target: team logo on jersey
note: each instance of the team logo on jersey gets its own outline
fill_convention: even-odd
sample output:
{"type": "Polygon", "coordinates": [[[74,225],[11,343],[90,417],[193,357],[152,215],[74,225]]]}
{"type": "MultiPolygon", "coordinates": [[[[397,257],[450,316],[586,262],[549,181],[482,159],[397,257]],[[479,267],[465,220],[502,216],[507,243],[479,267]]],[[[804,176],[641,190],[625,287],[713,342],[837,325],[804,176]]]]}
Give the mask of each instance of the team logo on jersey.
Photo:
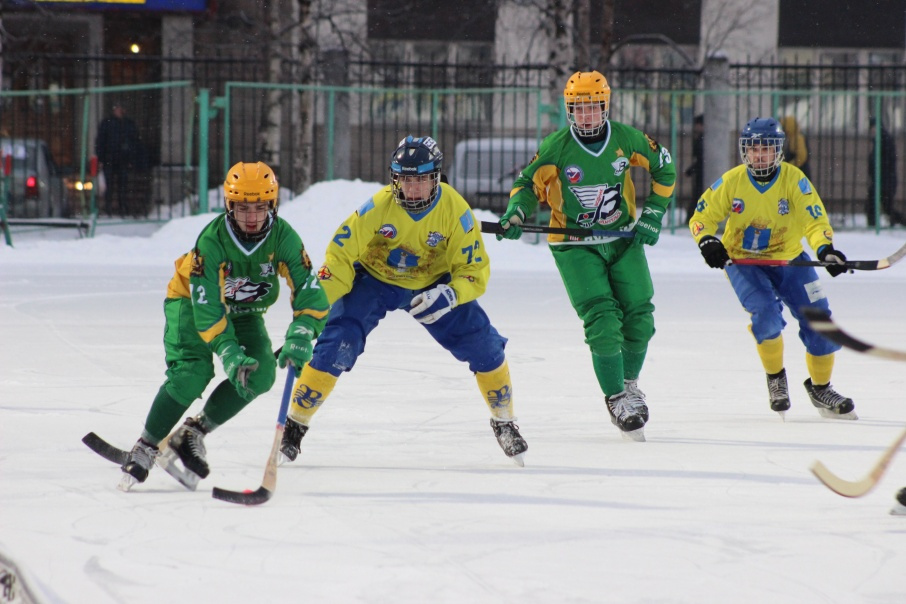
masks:
{"type": "Polygon", "coordinates": [[[292,402],[297,405],[305,409],[312,409],[320,406],[323,402],[323,393],[312,389],[308,385],[300,384],[293,392],[292,402]]]}
{"type": "Polygon", "coordinates": [[[387,265],[395,268],[399,271],[402,272],[418,266],[419,256],[403,248],[395,248],[388,253],[387,265]]]}
{"type": "Polygon", "coordinates": [[[193,250],[191,271],[190,272],[191,276],[199,277],[203,276],[204,272],[204,265],[205,261],[204,257],[200,254],[197,248],[193,250]]]}
{"type": "Polygon", "coordinates": [[[790,213],[790,206],[788,200],[781,198],[778,203],[778,215],[786,215],[790,213]]]}
{"type": "Polygon", "coordinates": [[[611,163],[614,169],[614,176],[621,176],[625,170],[629,167],[630,163],[626,157],[619,157],[617,160],[611,163]]]}
{"type": "Polygon", "coordinates": [[[731,212],[738,214],[744,213],[745,208],[745,204],[743,200],[738,198],[734,198],[731,204],[731,212]]]}
{"type": "Polygon", "coordinates": [[[271,262],[265,263],[260,263],[261,272],[259,276],[264,277],[273,276],[276,274],[273,266],[271,262]]]}
{"type": "Polygon", "coordinates": [[[691,226],[691,231],[694,236],[698,236],[705,228],[703,223],[698,221],[694,221],[691,226]]]}
{"type": "Polygon", "coordinates": [[[396,237],[398,233],[396,227],[390,224],[385,224],[380,227],[379,232],[384,238],[388,239],[392,239],[396,237]]]}
{"type": "Polygon", "coordinates": [[[500,390],[489,390],[487,393],[487,399],[490,406],[494,408],[508,407],[511,400],[511,390],[508,385],[504,385],[500,390]]]}
{"type": "Polygon", "coordinates": [[[224,298],[238,302],[254,302],[266,296],[273,285],[268,282],[255,282],[246,277],[239,278],[226,278],[224,286],[224,298]]]}
{"type": "Polygon", "coordinates": [[[597,185],[582,187],[569,187],[583,208],[587,209],[576,217],[577,224],[584,228],[590,228],[596,224],[606,225],[614,222],[619,219],[622,214],[619,208],[622,197],[622,183],[614,186],[597,185]]]}
{"type": "Polygon", "coordinates": [[[565,169],[564,173],[568,181],[572,184],[577,184],[582,180],[583,176],[583,171],[578,166],[572,165],[565,169]]]}
{"type": "Polygon", "coordinates": [[[437,232],[433,231],[429,233],[426,243],[429,247],[436,247],[437,245],[445,240],[444,236],[437,232]]]}
{"type": "Polygon", "coordinates": [[[318,281],[324,281],[332,279],[332,274],[327,265],[325,264],[320,267],[317,274],[318,281]]]}

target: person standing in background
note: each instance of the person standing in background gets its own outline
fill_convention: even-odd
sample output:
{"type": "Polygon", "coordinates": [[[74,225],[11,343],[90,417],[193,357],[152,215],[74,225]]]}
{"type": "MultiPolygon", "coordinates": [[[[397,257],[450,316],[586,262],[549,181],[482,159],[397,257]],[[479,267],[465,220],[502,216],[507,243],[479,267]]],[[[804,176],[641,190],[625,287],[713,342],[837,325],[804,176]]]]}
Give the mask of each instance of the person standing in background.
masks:
{"type": "Polygon", "coordinates": [[[795,117],[791,116],[786,116],[780,119],[781,126],[786,136],[783,156],[785,162],[789,163],[797,167],[811,180],[809,161],[809,155],[806,141],[804,136],[795,117]]]}
{"type": "MultiPolygon", "coordinates": [[[[898,181],[897,176],[896,153],[896,146],[893,136],[881,125],[880,132],[880,208],[878,212],[887,216],[892,227],[898,224],[906,225],[906,217],[895,209],[894,202],[898,181]]],[[[869,185],[865,211],[868,225],[872,227],[876,226],[876,209],[875,204],[876,190],[875,169],[878,156],[876,144],[877,133],[876,128],[876,118],[872,117],[869,121],[869,132],[871,148],[868,158],[868,171],[869,185]]]]}
{"type": "Polygon", "coordinates": [[[106,189],[103,211],[108,215],[133,213],[134,193],[134,179],[131,173],[135,170],[142,154],[140,137],[135,122],[126,115],[126,110],[122,102],[116,101],[112,107],[112,115],[102,121],[99,127],[95,143],[95,151],[106,182],[106,189]]]}

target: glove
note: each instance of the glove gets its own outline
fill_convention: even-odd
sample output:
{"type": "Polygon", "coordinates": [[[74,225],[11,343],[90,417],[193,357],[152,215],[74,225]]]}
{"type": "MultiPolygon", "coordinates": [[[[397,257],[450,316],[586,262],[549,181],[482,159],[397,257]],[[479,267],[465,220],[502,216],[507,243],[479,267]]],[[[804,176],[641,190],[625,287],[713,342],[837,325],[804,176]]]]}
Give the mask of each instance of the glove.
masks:
{"type": "Polygon", "coordinates": [[[312,342],[313,331],[305,325],[301,324],[297,325],[294,324],[290,326],[289,333],[286,337],[284,344],[278,357],[278,363],[280,368],[285,368],[288,364],[294,368],[294,372],[296,377],[300,376],[302,367],[312,358],[313,347],[312,342]]]}
{"type": "Polygon", "coordinates": [[[698,244],[702,255],[709,267],[717,269],[723,269],[730,260],[729,256],[725,247],[721,241],[715,237],[710,235],[702,237],[698,244]]]}
{"type": "Polygon", "coordinates": [[[248,387],[248,375],[257,369],[259,365],[258,361],[251,357],[245,355],[238,343],[234,340],[228,340],[217,349],[217,354],[220,358],[229,380],[243,398],[251,397],[255,395],[248,387]]]}
{"type": "Polygon", "coordinates": [[[456,292],[446,284],[440,284],[431,289],[422,292],[413,297],[410,303],[411,309],[408,313],[422,324],[432,324],[451,311],[457,305],[456,292]]]}
{"type": "Polygon", "coordinates": [[[499,222],[501,226],[504,230],[503,234],[496,235],[496,239],[499,241],[503,239],[516,240],[522,237],[523,231],[521,227],[525,220],[525,212],[519,206],[513,206],[508,208],[501,218],[499,222]]]}
{"type": "Polygon", "coordinates": [[[829,274],[834,277],[847,272],[852,273],[853,271],[845,266],[846,257],[841,251],[834,249],[833,245],[829,244],[820,247],[816,252],[820,261],[825,262],[833,262],[838,264],[825,267],[829,274]]]}
{"type": "Polygon", "coordinates": [[[646,205],[641,215],[633,229],[636,243],[653,246],[657,243],[661,227],[662,218],[665,212],[664,208],[657,206],[648,206],[646,205]]]}

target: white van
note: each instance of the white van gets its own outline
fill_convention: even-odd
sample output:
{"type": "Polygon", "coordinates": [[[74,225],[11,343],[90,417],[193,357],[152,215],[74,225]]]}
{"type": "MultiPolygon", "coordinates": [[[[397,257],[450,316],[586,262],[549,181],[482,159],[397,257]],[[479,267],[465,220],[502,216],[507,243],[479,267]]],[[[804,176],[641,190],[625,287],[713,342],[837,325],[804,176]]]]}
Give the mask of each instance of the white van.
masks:
{"type": "Polygon", "coordinates": [[[485,209],[500,213],[505,210],[513,183],[521,169],[530,163],[541,141],[534,138],[476,138],[461,141],[455,145],[452,168],[448,175],[451,185],[476,209],[485,209]]]}

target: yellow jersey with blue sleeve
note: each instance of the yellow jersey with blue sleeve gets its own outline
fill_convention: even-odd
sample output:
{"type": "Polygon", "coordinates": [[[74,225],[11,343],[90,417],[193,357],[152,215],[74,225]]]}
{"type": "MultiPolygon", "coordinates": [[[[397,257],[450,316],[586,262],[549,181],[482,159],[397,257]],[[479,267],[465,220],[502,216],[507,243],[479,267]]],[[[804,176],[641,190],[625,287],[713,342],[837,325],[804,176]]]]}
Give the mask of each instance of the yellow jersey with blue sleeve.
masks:
{"type": "Polygon", "coordinates": [[[358,265],[379,281],[407,289],[419,290],[430,286],[447,274],[451,276],[450,286],[456,291],[458,305],[477,299],[486,289],[490,271],[489,261],[475,217],[465,199],[448,184],[441,182],[438,195],[426,211],[416,214],[404,210],[394,199],[389,185],[379,191],[341,224],[328,245],[323,266],[319,270],[318,277],[331,305],[351,290],[358,265]]]}
{"type": "Polygon", "coordinates": [[[766,183],[757,182],[749,173],[745,165],[740,165],[728,171],[703,193],[689,222],[689,227],[696,242],[708,235],[714,236],[722,222],[727,220],[721,240],[731,258],[765,258],[787,260],[797,257],[803,250],[802,239],[805,238],[812,249],[817,251],[821,246],[832,243],[833,233],[822,201],[809,180],[799,168],[782,162],[773,179],[766,183]]]}

